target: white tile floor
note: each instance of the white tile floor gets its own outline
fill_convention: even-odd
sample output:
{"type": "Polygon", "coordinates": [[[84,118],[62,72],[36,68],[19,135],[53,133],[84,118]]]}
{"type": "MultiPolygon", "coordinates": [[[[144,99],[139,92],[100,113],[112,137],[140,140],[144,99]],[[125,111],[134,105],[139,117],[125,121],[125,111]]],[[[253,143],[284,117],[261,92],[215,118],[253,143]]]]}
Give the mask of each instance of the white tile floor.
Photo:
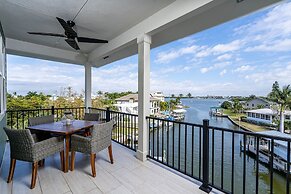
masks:
{"type": "Polygon", "coordinates": [[[0,193],[3,194],[41,193],[46,194],[67,194],[72,193],[77,194],[86,193],[90,194],[107,193],[114,193],[118,194],[129,193],[157,193],[161,194],[180,193],[205,193],[198,189],[200,184],[190,180],[165,168],[164,167],[149,160],[145,162],[141,162],[135,158],[134,152],[118,144],[113,143],[114,164],[110,164],[108,159],[107,150],[101,152],[97,154],[96,165],[97,175],[94,179],[91,175],[91,172],[89,156],[79,153],[76,154],[75,170],[64,174],[60,169],[59,153],[46,159],[44,167],[39,168],[36,186],[33,190],[29,189],[31,177],[31,167],[30,163],[17,161],[14,176],[12,183],[7,184],[6,179],[8,175],[9,167],[9,145],[7,145],[3,163],[0,172],[0,193]]]}

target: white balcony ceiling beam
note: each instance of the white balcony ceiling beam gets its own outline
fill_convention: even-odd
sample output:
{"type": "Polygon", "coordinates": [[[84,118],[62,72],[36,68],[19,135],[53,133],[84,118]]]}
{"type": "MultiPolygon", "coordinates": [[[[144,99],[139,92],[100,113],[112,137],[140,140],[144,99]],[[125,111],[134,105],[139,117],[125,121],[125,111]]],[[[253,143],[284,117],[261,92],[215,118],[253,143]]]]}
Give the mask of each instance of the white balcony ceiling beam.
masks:
{"type": "Polygon", "coordinates": [[[48,60],[66,63],[82,65],[86,63],[87,61],[87,56],[81,53],[61,49],[32,43],[18,40],[14,39],[7,38],[6,41],[6,47],[7,53],[11,54],[16,55],[35,58],[48,60]]]}

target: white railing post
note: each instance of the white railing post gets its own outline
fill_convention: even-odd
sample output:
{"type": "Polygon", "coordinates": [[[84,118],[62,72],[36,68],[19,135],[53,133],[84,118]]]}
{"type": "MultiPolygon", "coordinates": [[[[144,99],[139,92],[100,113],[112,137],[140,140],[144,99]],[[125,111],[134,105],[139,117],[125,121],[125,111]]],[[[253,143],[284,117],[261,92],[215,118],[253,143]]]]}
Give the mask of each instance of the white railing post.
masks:
{"type": "Polygon", "coordinates": [[[90,108],[92,104],[91,102],[92,98],[91,100],[92,86],[92,75],[91,68],[92,70],[91,64],[87,63],[86,65],[85,63],[85,104],[86,112],[89,112],[89,106],[90,108]]]}
{"type": "Polygon", "coordinates": [[[138,147],[136,155],[139,160],[144,161],[146,160],[148,152],[148,144],[149,140],[148,133],[148,128],[146,118],[150,113],[150,52],[151,36],[145,34],[137,38],[138,50],[138,147]]]}

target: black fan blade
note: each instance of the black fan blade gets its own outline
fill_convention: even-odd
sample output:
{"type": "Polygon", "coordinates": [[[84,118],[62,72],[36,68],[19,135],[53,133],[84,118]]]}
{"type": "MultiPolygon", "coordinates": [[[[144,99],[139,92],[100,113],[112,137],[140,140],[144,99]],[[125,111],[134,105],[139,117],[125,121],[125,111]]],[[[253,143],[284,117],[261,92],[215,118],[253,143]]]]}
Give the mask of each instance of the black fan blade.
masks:
{"type": "Polygon", "coordinates": [[[35,32],[27,32],[28,34],[37,35],[51,36],[58,37],[66,37],[66,36],[62,34],[50,33],[35,32]]]}
{"type": "Polygon", "coordinates": [[[59,22],[62,26],[64,28],[65,32],[67,32],[70,36],[75,37],[77,36],[77,33],[67,24],[68,23],[63,20],[63,19],[56,17],[59,22]]]}
{"type": "Polygon", "coordinates": [[[76,41],[74,40],[76,39],[65,39],[65,40],[70,46],[76,50],[80,50],[80,49],[76,41]]]}
{"type": "Polygon", "coordinates": [[[78,42],[94,43],[108,43],[108,41],[107,40],[97,39],[91,38],[81,37],[77,37],[78,42]]]}

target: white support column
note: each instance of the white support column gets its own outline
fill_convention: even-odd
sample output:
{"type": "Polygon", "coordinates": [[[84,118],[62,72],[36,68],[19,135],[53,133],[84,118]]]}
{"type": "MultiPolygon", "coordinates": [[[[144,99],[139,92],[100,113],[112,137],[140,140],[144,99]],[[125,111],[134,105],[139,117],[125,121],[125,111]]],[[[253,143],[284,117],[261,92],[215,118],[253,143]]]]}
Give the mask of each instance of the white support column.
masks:
{"type": "Polygon", "coordinates": [[[148,129],[146,120],[146,116],[150,116],[150,52],[151,36],[144,34],[137,39],[138,47],[138,149],[136,155],[139,160],[145,161],[148,153],[148,144],[149,140],[148,133],[148,129]]]}
{"type": "Polygon", "coordinates": [[[92,84],[92,75],[91,68],[92,70],[91,64],[88,64],[88,62],[85,66],[85,104],[86,112],[89,112],[89,107],[91,107],[91,100],[92,84]]]}

